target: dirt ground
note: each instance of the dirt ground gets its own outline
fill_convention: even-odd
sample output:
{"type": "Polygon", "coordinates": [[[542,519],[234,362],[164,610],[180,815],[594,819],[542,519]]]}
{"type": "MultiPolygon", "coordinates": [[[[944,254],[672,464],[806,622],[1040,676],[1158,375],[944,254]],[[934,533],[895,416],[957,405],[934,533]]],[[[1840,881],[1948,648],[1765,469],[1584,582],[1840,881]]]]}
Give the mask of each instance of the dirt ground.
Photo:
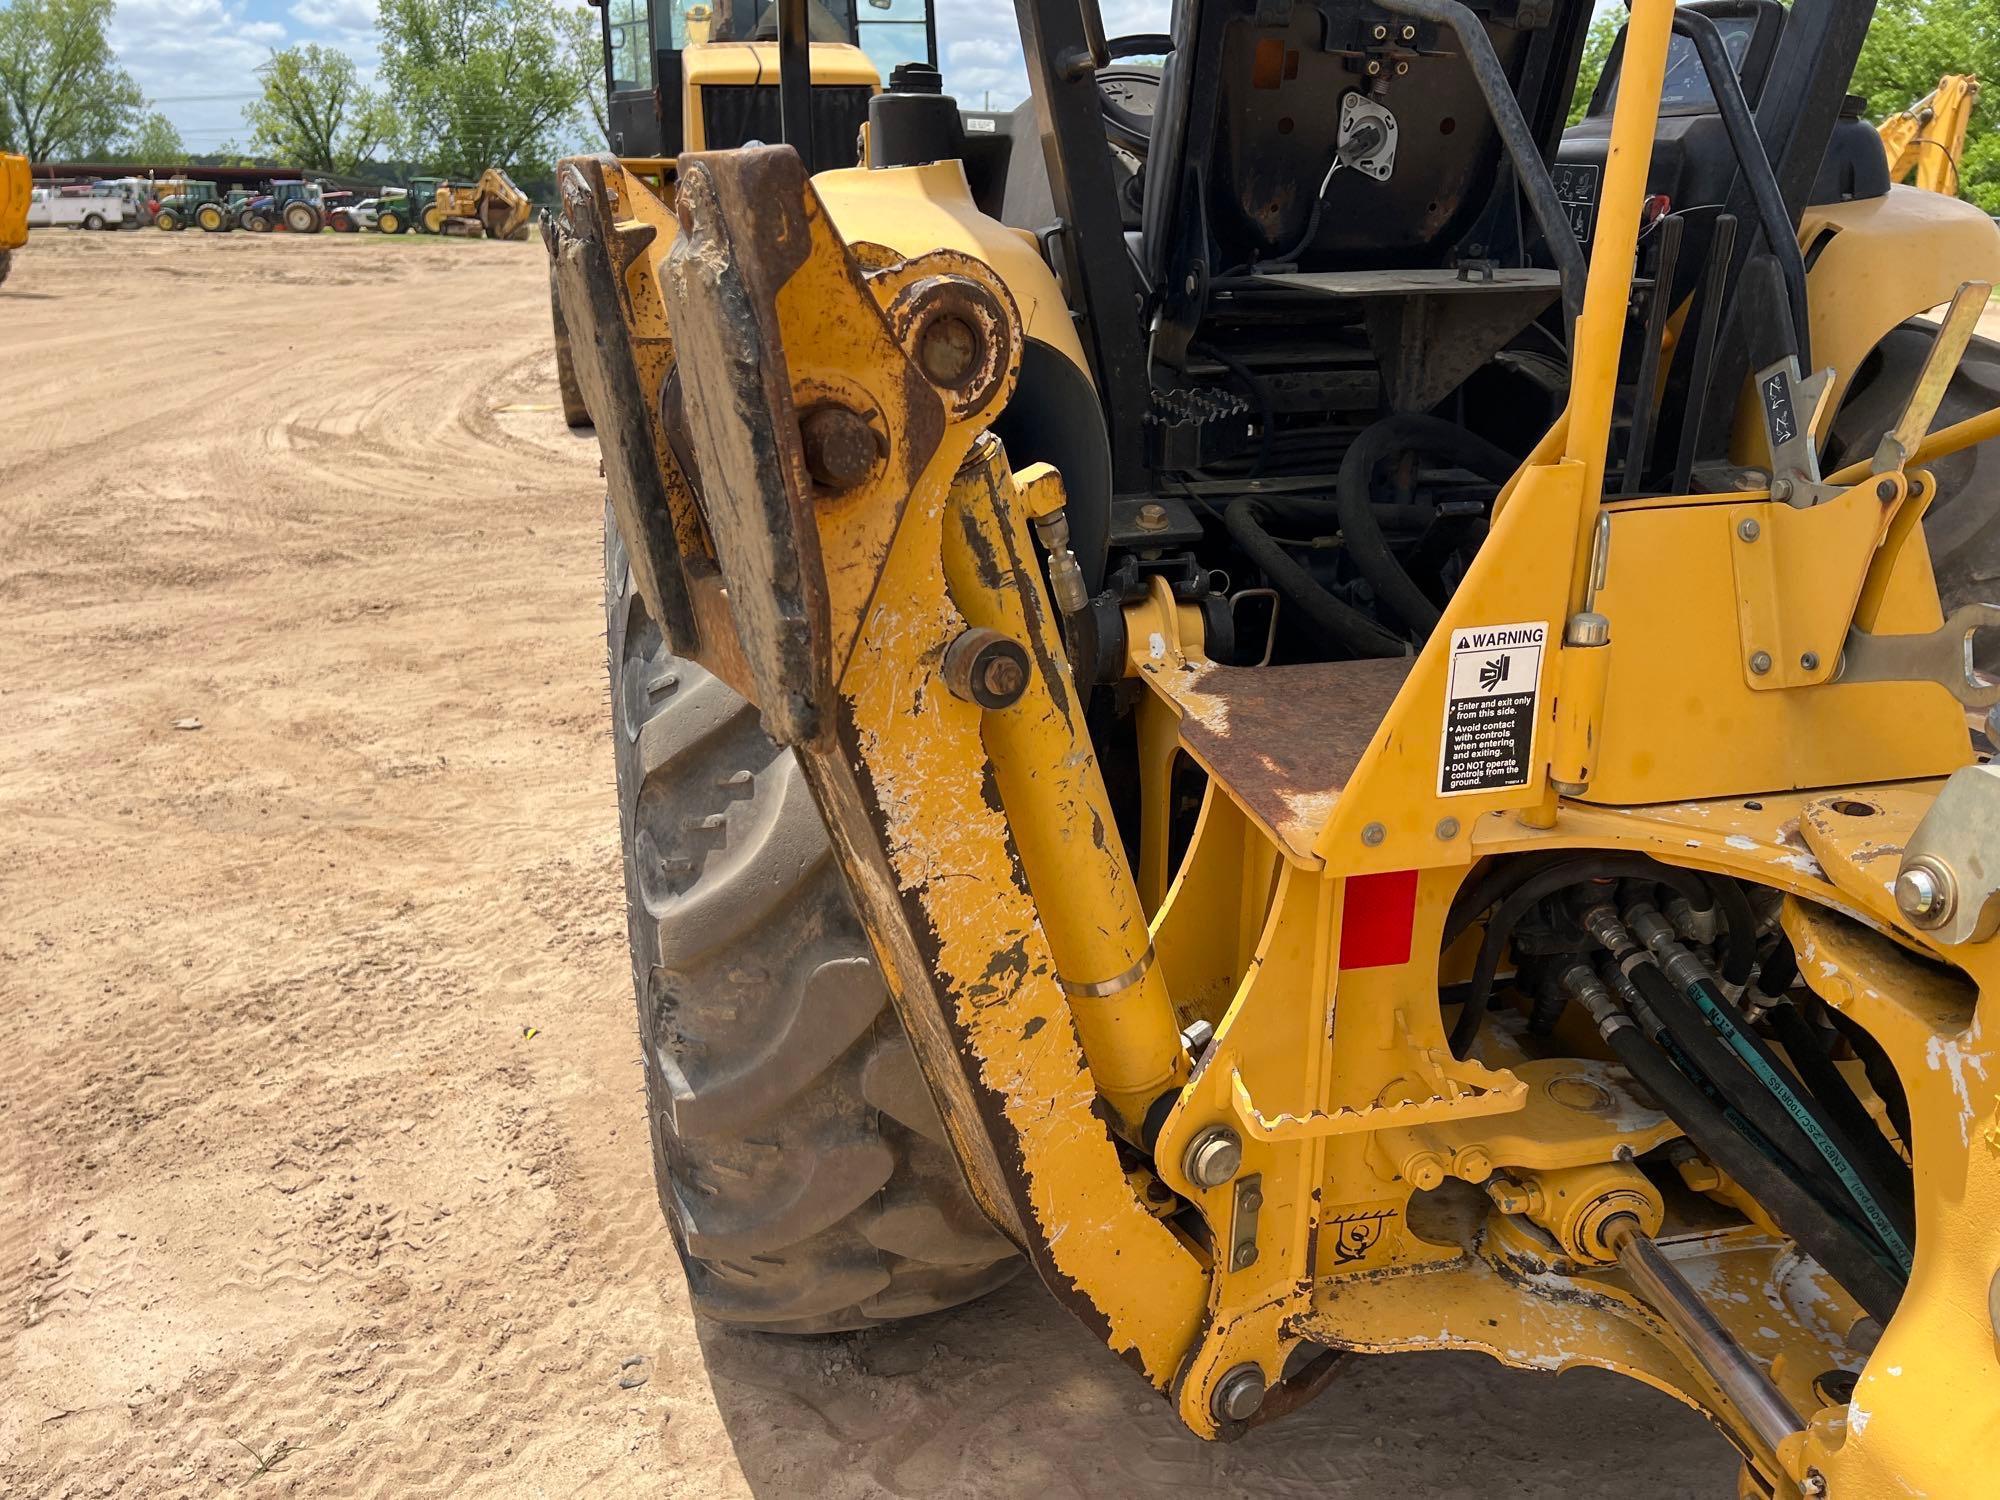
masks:
{"type": "Polygon", "coordinates": [[[38,234],[0,295],[0,1439],[0,1495],[49,1495],[1132,1495],[1169,1490],[1275,1496],[1716,1496],[1733,1493],[1734,1458],[1698,1418],[1661,1395],[1600,1373],[1521,1375],[1469,1356],[1360,1360],[1319,1404],[1230,1448],[1202,1446],[1030,1280],[961,1311],[866,1335],[788,1342],[695,1324],[650,1183],[623,927],[605,686],[596,447],[565,432],[556,408],[539,245],[143,234],[38,234]]]}

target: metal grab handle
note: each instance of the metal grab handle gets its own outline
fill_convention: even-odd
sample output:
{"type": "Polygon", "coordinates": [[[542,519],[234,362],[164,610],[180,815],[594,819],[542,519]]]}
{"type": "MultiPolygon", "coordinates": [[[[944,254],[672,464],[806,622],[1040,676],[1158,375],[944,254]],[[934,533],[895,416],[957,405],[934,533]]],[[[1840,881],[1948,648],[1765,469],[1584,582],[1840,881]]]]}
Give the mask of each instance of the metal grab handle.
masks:
{"type": "MultiPolygon", "coordinates": [[[[1561,276],[1564,307],[1571,330],[1582,311],[1587,263],[1516,95],[1480,19],[1459,0],[1377,0],[1383,10],[1444,26],[1454,33],[1472,70],[1561,276]]],[[[1093,10],[1096,0],[1083,0],[1093,10]]]]}

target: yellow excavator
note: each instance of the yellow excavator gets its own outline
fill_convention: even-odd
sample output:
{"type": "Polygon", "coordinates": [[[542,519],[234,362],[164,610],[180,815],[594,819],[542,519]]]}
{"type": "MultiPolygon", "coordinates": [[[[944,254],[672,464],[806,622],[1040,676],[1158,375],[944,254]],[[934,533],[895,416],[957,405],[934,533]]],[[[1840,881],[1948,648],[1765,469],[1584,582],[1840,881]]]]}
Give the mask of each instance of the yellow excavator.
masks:
{"type": "Polygon", "coordinates": [[[25,156],[0,153],[0,283],[4,283],[10,270],[12,251],[25,245],[27,238],[27,214],[31,193],[30,164],[25,156]]]}
{"type": "MultiPolygon", "coordinates": [[[[473,184],[443,183],[438,186],[435,205],[439,213],[437,232],[474,238],[525,240],[534,204],[503,169],[490,166],[473,184]]],[[[430,224],[428,210],[424,222],[430,224]]]]}
{"type": "Polygon", "coordinates": [[[1972,75],[1945,75],[1932,92],[1886,120],[1879,128],[1892,180],[1957,197],[1961,190],[1961,163],[1971,117],[1980,97],[1981,82],[1972,75]]]}

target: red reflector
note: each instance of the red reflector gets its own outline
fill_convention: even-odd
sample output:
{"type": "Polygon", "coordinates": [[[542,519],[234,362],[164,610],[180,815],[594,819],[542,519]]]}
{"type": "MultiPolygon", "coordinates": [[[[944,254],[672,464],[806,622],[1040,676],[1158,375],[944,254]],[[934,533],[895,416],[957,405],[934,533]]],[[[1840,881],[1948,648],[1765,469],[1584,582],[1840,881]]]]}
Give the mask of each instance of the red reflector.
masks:
{"type": "Polygon", "coordinates": [[[1410,959],[1418,876],[1414,869],[1349,877],[1341,931],[1338,968],[1342,971],[1404,964],[1410,959]]]}

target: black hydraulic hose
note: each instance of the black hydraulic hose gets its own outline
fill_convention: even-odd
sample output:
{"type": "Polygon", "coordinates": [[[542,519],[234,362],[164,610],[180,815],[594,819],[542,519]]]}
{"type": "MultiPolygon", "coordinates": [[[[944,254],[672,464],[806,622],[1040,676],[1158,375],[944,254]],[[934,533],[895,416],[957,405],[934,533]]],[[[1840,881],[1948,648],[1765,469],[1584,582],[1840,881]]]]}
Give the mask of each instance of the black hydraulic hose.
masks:
{"type": "Polygon", "coordinates": [[[1376,465],[1393,455],[1410,450],[1466,468],[1497,484],[1504,484],[1520,465],[1513,456],[1458,424],[1422,414],[1398,414],[1385,418],[1366,429],[1349,448],[1337,474],[1336,493],[1343,540],[1350,559],[1375,588],[1385,605],[1421,638],[1428,635],[1438,624],[1441,609],[1426,595],[1388,545],[1372,503],[1372,480],[1376,465]]]}
{"type": "Polygon", "coordinates": [[[1566,320],[1574,343],[1574,324],[1581,314],[1588,266],[1533,132],[1482,20],[1458,0],[1377,0],[1382,10],[1444,26],[1453,32],[1469,65],[1560,275],[1566,320]]]}
{"type": "Polygon", "coordinates": [[[1605,1036],[1616,1057],[1713,1164],[1762,1206],[1783,1231],[1830,1273],[1878,1321],[1886,1325],[1901,1299],[1903,1285],[1863,1244],[1817,1201],[1731,1127],[1722,1113],[1647,1040],[1635,1024],[1611,1025],[1605,1036]]]}
{"type": "Polygon", "coordinates": [[[1368,616],[1325,589],[1270,536],[1263,522],[1268,503],[1259,496],[1243,496],[1230,503],[1225,513],[1225,526],[1233,539],[1269,579],[1273,587],[1306,617],[1325,643],[1354,657],[1381,658],[1407,654],[1407,643],[1368,616]]]}
{"type": "Polygon", "coordinates": [[[1765,1016],[1798,1075],[1852,1145],[1858,1161],[1871,1182],[1879,1184],[1894,1210],[1906,1221],[1913,1221],[1914,1207],[1912,1175],[1908,1164],[1903,1161],[1834,1062],[1823,1038],[1789,1001],[1780,1000],[1765,1016]]]}
{"type": "MultiPolygon", "coordinates": [[[[1531,871],[1509,890],[1489,922],[1477,957],[1466,1000],[1451,1032],[1450,1045],[1454,1056],[1466,1057],[1487,1013],[1500,961],[1506,951],[1514,924],[1537,902],[1568,887],[1601,880],[1634,879],[1665,884],[1686,896],[1698,910],[1708,910],[1712,904],[1709,887],[1693,872],[1665,865],[1643,854],[1600,852],[1563,860],[1531,871]]],[[[1468,907],[1464,914],[1467,923],[1479,908],[1468,907]]],[[[1447,946],[1458,934],[1447,930],[1447,946]]]]}
{"type": "Polygon", "coordinates": [[[1740,883],[1727,876],[1708,876],[1705,881],[1721,909],[1727,928],[1720,945],[1722,979],[1739,990],[1750,982],[1757,964],[1755,915],[1740,883]]]}
{"type": "Polygon", "coordinates": [[[1708,15],[1686,8],[1676,10],[1672,29],[1694,43],[1740,169],[1748,185],[1768,247],[1778,260],[1785,285],[1800,369],[1812,373],[1806,269],[1795,228],[1721,32],[1708,15]]]}
{"type": "Polygon", "coordinates": [[[1714,1086],[1731,1109],[1748,1121],[1765,1140],[1769,1141],[1802,1181],[1809,1183],[1822,1201],[1846,1204],[1846,1194],[1801,1127],[1790,1117],[1729,1047],[1704,1021],[1698,1008],[1660,969],[1651,956],[1636,948],[1631,953],[1613,954],[1694,1068],[1714,1086]]]}

